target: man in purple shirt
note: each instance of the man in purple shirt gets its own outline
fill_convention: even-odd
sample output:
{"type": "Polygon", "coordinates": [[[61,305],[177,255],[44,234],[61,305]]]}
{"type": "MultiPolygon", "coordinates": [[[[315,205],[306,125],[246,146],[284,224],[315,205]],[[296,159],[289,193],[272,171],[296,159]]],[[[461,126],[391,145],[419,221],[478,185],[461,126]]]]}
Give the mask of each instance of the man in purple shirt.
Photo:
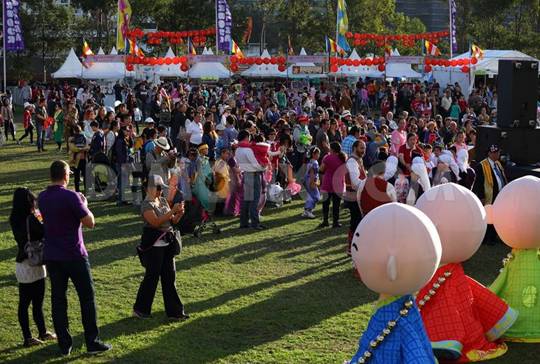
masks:
{"type": "Polygon", "coordinates": [[[86,198],[82,194],[66,189],[69,182],[70,169],[68,164],[63,161],[54,161],[50,168],[51,185],[39,195],[38,202],[44,223],[44,258],[51,281],[52,318],[62,355],[66,356],[70,354],[72,347],[72,338],[68,329],[69,325],[67,311],[67,294],[68,280],[71,279],[76,289],[80,302],[86,345],[88,352],[94,354],[110,350],[111,346],[102,342],[98,338],[98,333],[93,283],[87,251],[83,242],[82,226],[93,228],[95,224],[94,216],[88,208],[86,198]]]}

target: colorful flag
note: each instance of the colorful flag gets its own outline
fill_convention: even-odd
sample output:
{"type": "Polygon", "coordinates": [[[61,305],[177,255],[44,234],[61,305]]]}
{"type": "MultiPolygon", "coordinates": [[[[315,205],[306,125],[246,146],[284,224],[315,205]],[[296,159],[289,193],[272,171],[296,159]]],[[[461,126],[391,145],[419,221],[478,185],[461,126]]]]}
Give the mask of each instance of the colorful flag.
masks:
{"type": "Polygon", "coordinates": [[[347,6],[345,0],[338,0],[337,5],[337,42],[340,47],[345,51],[350,51],[350,47],[345,36],[348,30],[348,25],[347,6]]]}
{"type": "Polygon", "coordinates": [[[340,47],[335,41],[328,37],[326,37],[326,47],[327,53],[337,53],[343,56],[344,55],[346,54],[345,50],[340,47]]]}
{"type": "Polygon", "coordinates": [[[118,0],[117,28],[117,43],[116,47],[118,51],[125,49],[126,45],[125,41],[127,38],[127,33],[129,29],[130,22],[132,13],[131,4],[130,6],[129,0],[118,0]]]}
{"type": "Polygon", "coordinates": [[[244,55],[239,47],[233,39],[232,41],[232,46],[230,51],[233,55],[234,54],[239,58],[244,58],[244,55]]]}
{"type": "Polygon", "coordinates": [[[191,38],[188,38],[188,54],[194,55],[198,55],[197,54],[196,50],[191,40],[191,38]]]}
{"type": "Polygon", "coordinates": [[[22,33],[22,26],[19,17],[19,13],[20,1],[16,0],[4,0],[3,8],[5,13],[3,21],[4,21],[4,29],[5,43],[6,51],[20,51],[25,49],[25,46],[22,33]]]}
{"type": "Polygon", "coordinates": [[[457,27],[456,20],[457,12],[457,8],[455,0],[448,0],[450,1],[449,5],[450,13],[450,26],[451,44],[451,48],[452,54],[457,53],[458,49],[457,38],[457,27]]]}
{"type": "Polygon", "coordinates": [[[293,47],[292,46],[291,38],[292,37],[288,36],[288,55],[293,56],[295,54],[294,51],[293,47]]]}
{"type": "Polygon", "coordinates": [[[432,56],[441,56],[441,52],[440,51],[436,45],[432,43],[427,40],[425,40],[425,44],[426,54],[432,56]]]}
{"type": "Polygon", "coordinates": [[[216,17],[217,39],[218,50],[221,50],[228,53],[231,48],[232,36],[232,15],[226,0],[216,0],[216,17]]]}
{"type": "Polygon", "coordinates": [[[243,38],[242,40],[243,44],[248,44],[250,40],[253,29],[253,20],[252,16],[247,18],[246,29],[244,33],[243,38]]]}
{"type": "Polygon", "coordinates": [[[471,57],[473,58],[477,58],[478,60],[482,60],[484,57],[484,52],[481,48],[474,44],[472,44],[471,49],[471,57]]]}
{"type": "Polygon", "coordinates": [[[86,40],[83,41],[83,46],[82,53],[84,57],[92,55],[94,55],[94,54],[86,40]]]}
{"type": "Polygon", "coordinates": [[[134,40],[129,40],[128,38],[129,48],[129,54],[138,56],[139,57],[145,57],[145,55],[142,50],[143,49],[140,49],[134,40]]]}

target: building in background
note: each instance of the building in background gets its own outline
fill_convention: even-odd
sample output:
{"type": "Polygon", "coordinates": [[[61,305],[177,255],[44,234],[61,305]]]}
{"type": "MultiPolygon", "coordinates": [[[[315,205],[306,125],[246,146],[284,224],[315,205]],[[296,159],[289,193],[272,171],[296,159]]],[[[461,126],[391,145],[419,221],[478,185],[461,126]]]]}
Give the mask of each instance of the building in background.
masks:
{"type": "Polygon", "coordinates": [[[396,0],[396,10],[410,17],[417,17],[424,23],[428,31],[438,31],[447,30],[449,27],[449,2],[446,0],[396,0]]]}

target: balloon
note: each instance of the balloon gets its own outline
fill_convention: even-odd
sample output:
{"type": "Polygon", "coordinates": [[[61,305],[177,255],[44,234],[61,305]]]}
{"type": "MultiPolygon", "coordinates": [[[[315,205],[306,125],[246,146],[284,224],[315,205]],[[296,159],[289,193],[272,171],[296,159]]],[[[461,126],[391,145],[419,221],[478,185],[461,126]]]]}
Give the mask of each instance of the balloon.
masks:
{"type": "Polygon", "coordinates": [[[336,64],[332,64],[334,65],[331,65],[330,69],[332,73],[337,73],[339,68],[338,67],[336,64]]]}
{"type": "Polygon", "coordinates": [[[427,65],[424,67],[424,71],[427,73],[430,73],[432,71],[432,67],[431,65],[427,65]]]}
{"type": "Polygon", "coordinates": [[[285,72],[286,70],[286,66],[284,64],[280,64],[278,67],[279,72],[285,72]]]}
{"type": "Polygon", "coordinates": [[[182,72],[187,72],[189,70],[189,66],[187,64],[183,63],[180,68],[182,72]]]}
{"type": "Polygon", "coordinates": [[[469,73],[470,69],[469,66],[463,66],[461,69],[462,72],[465,73],[469,73]]]}
{"type": "Polygon", "coordinates": [[[478,63],[478,59],[475,57],[474,56],[471,60],[471,62],[474,66],[475,65],[478,63]]]}
{"type": "Polygon", "coordinates": [[[354,266],[358,271],[364,284],[371,290],[376,292],[399,296],[412,293],[419,290],[433,277],[441,258],[442,251],[441,242],[435,226],[431,220],[421,211],[408,205],[396,203],[388,203],[373,210],[364,217],[358,226],[353,237],[351,251],[354,266]]]}
{"type": "Polygon", "coordinates": [[[378,70],[381,72],[385,71],[385,65],[383,64],[381,64],[378,66],[378,70]]]}

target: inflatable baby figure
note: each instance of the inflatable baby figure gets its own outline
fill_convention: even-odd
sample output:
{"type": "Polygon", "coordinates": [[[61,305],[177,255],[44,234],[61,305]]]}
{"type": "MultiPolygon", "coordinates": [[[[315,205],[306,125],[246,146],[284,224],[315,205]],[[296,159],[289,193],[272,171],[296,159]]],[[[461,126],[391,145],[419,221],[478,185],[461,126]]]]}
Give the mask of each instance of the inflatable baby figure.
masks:
{"type": "Polygon", "coordinates": [[[505,341],[540,342],[540,179],[532,176],[526,176],[511,182],[500,192],[492,206],[485,206],[488,213],[488,222],[493,223],[500,238],[509,246],[513,248],[512,252],[503,261],[504,265],[499,276],[489,288],[520,313],[516,322],[504,335],[505,341]]]}
{"type": "Polygon", "coordinates": [[[417,302],[435,354],[439,359],[463,362],[488,360],[503,355],[507,350],[507,346],[498,340],[515,322],[517,313],[488,289],[465,274],[461,263],[473,256],[480,246],[487,228],[486,213],[479,199],[469,190],[453,182],[437,186],[425,192],[418,200],[416,206],[432,220],[438,231],[442,245],[442,253],[441,264],[434,276],[418,293],[417,302]]]}
{"type": "Polygon", "coordinates": [[[352,260],[367,287],[380,294],[380,299],[364,333],[360,339],[358,351],[349,363],[354,364],[370,363],[377,364],[428,364],[435,363],[435,358],[417,306],[411,294],[424,285],[433,275],[439,263],[441,255],[441,243],[435,227],[426,215],[414,207],[396,203],[389,203],[372,210],[360,223],[354,235],[352,243],[352,260]]]}

